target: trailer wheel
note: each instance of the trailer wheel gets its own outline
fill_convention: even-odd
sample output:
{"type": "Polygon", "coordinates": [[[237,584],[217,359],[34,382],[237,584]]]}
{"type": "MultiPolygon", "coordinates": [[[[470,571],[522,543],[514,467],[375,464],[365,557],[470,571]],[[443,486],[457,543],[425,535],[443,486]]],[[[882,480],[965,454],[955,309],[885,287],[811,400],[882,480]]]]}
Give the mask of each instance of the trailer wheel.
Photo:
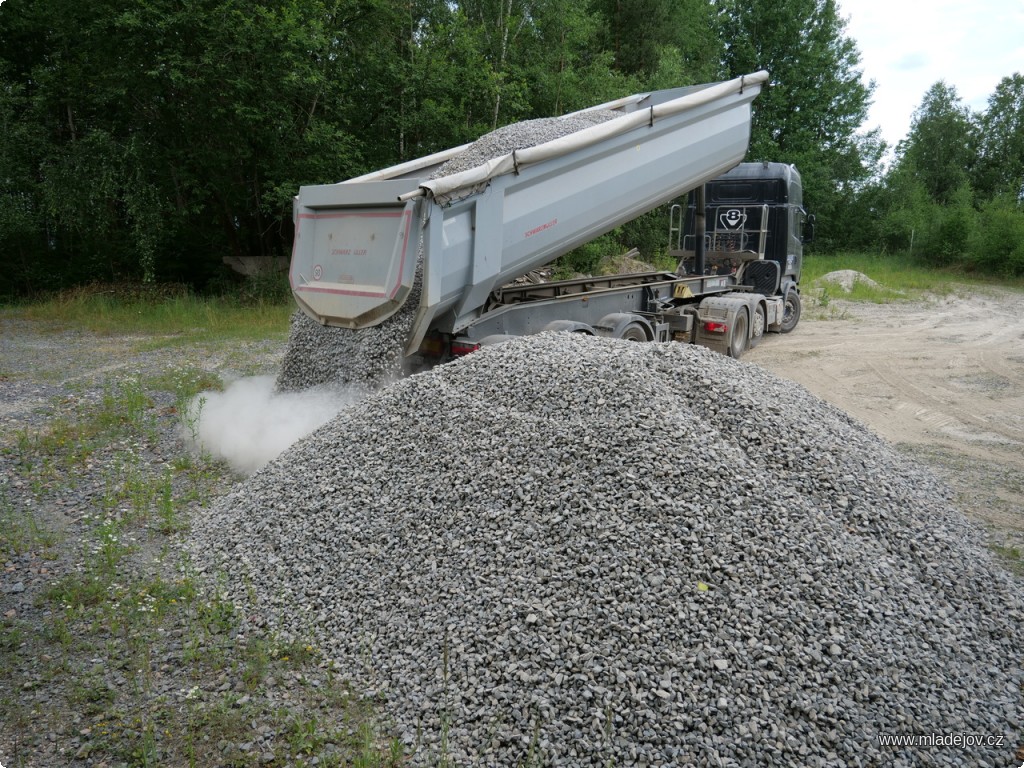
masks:
{"type": "Polygon", "coordinates": [[[729,343],[728,348],[728,354],[735,359],[740,359],[748,347],[748,317],[745,309],[741,309],[736,313],[734,322],[732,323],[729,343]]]}
{"type": "Polygon", "coordinates": [[[580,333],[591,336],[596,335],[594,329],[589,325],[579,322],[567,320],[556,320],[548,323],[542,330],[547,331],[561,332],[580,333]]]}
{"type": "Polygon", "coordinates": [[[799,294],[795,288],[791,288],[786,294],[784,302],[784,307],[783,318],[780,327],[780,333],[788,333],[795,329],[799,321],[801,314],[801,302],[799,294]]]}
{"type": "Polygon", "coordinates": [[[759,303],[755,309],[751,325],[751,332],[748,346],[751,349],[755,348],[761,341],[767,329],[766,320],[766,315],[764,305],[759,303]]]}
{"type": "Polygon", "coordinates": [[[623,330],[619,338],[629,341],[644,342],[649,340],[645,329],[638,323],[629,323],[623,330]]]}

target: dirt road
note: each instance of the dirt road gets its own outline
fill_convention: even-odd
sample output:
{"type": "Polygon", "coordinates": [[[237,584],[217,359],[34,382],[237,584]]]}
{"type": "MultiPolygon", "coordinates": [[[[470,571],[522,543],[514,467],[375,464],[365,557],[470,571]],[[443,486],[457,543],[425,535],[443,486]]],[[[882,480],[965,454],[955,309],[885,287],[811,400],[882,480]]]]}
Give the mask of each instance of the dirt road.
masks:
{"type": "Polygon", "coordinates": [[[800,384],[864,422],[876,432],[927,463],[952,486],[964,511],[990,528],[994,545],[1024,547],[1024,312],[1024,294],[999,288],[964,289],[949,296],[886,304],[857,303],[833,300],[824,308],[810,291],[805,299],[805,313],[796,331],[786,336],[772,335],[744,358],[800,384]]]}

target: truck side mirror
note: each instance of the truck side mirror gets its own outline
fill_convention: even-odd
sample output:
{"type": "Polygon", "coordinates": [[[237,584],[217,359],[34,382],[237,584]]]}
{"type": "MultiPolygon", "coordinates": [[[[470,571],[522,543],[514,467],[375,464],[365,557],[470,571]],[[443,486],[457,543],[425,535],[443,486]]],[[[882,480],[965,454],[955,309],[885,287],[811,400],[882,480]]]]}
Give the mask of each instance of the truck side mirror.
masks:
{"type": "Polygon", "coordinates": [[[804,223],[802,237],[802,242],[810,242],[814,240],[815,217],[814,214],[809,214],[804,223]]]}

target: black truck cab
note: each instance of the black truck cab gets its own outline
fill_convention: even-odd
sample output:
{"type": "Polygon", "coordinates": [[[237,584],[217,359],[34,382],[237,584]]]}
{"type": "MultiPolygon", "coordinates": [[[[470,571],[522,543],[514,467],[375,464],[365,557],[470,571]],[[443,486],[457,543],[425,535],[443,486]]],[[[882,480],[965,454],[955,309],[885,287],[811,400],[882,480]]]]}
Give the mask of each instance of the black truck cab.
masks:
{"type": "Polygon", "coordinates": [[[676,239],[680,273],[728,274],[737,272],[743,264],[759,260],[777,263],[777,269],[766,264],[749,270],[768,277],[768,285],[758,286],[767,295],[784,295],[798,287],[802,265],[803,243],[811,239],[813,231],[813,217],[809,217],[803,207],[801,176],[795,166],[776,162],[742,163],[704,185],[703,254],[699,250],[696,233],[702,228],[696,213],[700,189],[689,193],[684,222],[679,222],[683,212],[679,206],[674,206],[671,233],[676,239]]]}

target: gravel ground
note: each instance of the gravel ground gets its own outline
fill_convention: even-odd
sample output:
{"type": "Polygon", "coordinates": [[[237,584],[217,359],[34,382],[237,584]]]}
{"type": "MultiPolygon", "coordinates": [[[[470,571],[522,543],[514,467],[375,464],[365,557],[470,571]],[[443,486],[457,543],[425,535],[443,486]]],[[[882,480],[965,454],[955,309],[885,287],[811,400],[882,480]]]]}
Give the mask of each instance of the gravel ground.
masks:
{"type": "Polygon", "coordinates": [[[976,284],[951,286],[940,295],[924,296],[915,301],[855,302],[838,299],[835,287],[827,295],[811,287],[805,297],[803,318],[797,333],[771,338],[743,358],[803,386],[870,427],[889,442],[930,466],[957,491],[957,502],[968,516],[987,525],[991,545],[1000,546],[1019,573],[1024,573],[1024,359],[1024,317],[1019,310],[1023,294],[1018,289],[976,284]]]}
{"type": "MultiPolygon", "coordinates": [[[[284,340],[200,344],[140,336],[101,336],[53,329],[0,314],[0,602],[0,763],[9,767],[180,765],[342,765],[378,749],[365,706],[351,699],[326,660],[312,646],[283,644],[268,634],[241,630],[241,617],[206,584],[203,595],[181,546],[189,521],[237,480],[224,465],[191,455],[184,447],[177,393],[244,375],[277,373],[284,353],[284,340]]],[[[392,765],[384,758],[365,765],[392,765]]]]}
{"type": "Polygon", "coordinates": [[[571,337],[521,340],[397,383],[352,408],[240,486],[222,465],[186,462],[174,389],[194,377],[274,373],[286,355],[285,342],[153,347],[155,339],[49,331],[4,316],[0,320],[0,529],[4,566],[0,579],[0,763],[37,766],[350,764],[360,742],[387,750],[387,740],[365,735],[367,693],[420,765],[449,756],[455,764],[874,765],[1010,765],[1021,743],[1021,584],[996,566],[978,531],[949,506],[946,488],[842,413],[757,368],[689,347],[636,345],[571,337]],[[1002,745],[881,748],[881,735],[1002,737],[1002,745]],[[157,488],[165,473],[180,519],[172,527],[130,481],[138,475],[157,488]],[[83,429],[114,406],[130,413],[136,391],[145,392],[136,423],[119,423],[86,439],[83,429]],[[231,610],[220,588],[247,610],[231,610]],[[186,517],[197,527],[184,539],[186,517]]]}

